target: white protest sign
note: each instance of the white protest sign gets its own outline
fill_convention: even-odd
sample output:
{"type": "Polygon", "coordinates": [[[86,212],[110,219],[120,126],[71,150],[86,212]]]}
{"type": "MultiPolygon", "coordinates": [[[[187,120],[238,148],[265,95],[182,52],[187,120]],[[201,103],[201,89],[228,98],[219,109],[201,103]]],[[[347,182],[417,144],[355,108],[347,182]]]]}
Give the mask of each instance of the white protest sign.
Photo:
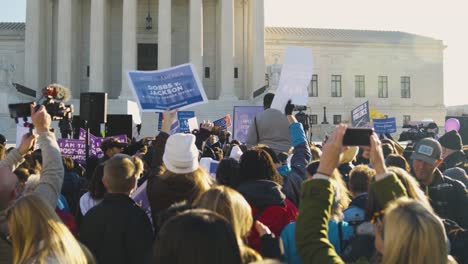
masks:
{"type": "MultiPolygon", "coordinates": [[[[25,127],[25,123],[23,119],[21,118],[22,119],[18,119],[18,121],[16,129],[17,133],[16,134],[16,147],[19,147],[21,140],[23,136],[24,135],[30,132],[30,131],[29,127],[25,127]]],[[[27,123],[32,123],[31,117],[28,117],[27,119],[27,123]]]]}
{"type": "Polygon", "coordinates": [[[190,132],[194,130],[198,129],[198,124],[197,117],[193,117],[187,120],[188,124],[188,125],[190,132]]]}
{"type": "Polygon", "coordinates": [[[311,80],[313,72],[313,58],[310,49],[302,47],[293,46],[289,46],[286,50],[279,83],[271,108],[277,109],[283,112],[288,100],[292,100],[292,103],[296,105],[307,105],[308,99],[308,92],[307,88],[311,80]]]}

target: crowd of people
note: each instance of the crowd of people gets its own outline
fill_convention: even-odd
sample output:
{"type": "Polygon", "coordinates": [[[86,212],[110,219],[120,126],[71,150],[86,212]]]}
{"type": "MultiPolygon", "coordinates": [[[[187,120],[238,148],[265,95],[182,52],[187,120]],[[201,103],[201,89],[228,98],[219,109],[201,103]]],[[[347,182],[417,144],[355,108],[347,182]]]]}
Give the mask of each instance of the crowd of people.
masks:
{"type": "Polygon", "coordinates": [[[171,134],[171,127],[177,116],[177,111],[165,111],[161,129],[152,141],[146,139],[127,144],[109,138],[101,144],[104,157],[90,157],[84,166],[61,154],[54,133],[50,131],[51,119],[44,106],[31,110],[35,133],[24,135],[18,147],[6,150],[4,144],[0,144],[0,263],[177,263],[421,263],[468,263],[468,204],[466,159],[460,134],[451,130],[438,139],[424,138],[415,143],[410,156],[398,142],[372,133],[369,146],[344,146],[342,142],[347,126],[341,123],[320,145],[309,142],[302,125],[293,115],[294,107],[289,101],[283,112],[270,108],[274,95],[268,93],[264,98],[264,111],[258,114],[253,121],[245,143],[230,139],[230,134],[206,120],[193,132],[171,134]],[[135,193],[143,194],[146,204],[135,198],[135,193]],[[218,165],[215,174],[209,173],[213,163],[218,165]]]}

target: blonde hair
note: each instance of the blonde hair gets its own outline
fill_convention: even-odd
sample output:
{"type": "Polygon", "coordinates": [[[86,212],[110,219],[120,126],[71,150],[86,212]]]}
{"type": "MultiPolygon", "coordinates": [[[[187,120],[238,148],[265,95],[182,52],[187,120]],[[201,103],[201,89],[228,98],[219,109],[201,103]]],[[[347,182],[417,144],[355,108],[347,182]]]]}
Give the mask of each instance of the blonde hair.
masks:
{"type": "Polygon", "coordinates": [[[343,210],[347,208],[351,201],[349,192],[343,180],[341,173],[335,168],[331,176],[331,182],[333,183],[334,191],[334,198],[333,203],[331,209],[331,214],[330,218],[337,222],[341,222],[343,218],[343,210]]]}
{"type": "Polygon", "coordinates": [[[384,221],[384,243],[383,264],[408,263],[449,263],[448,257],[447,240],[443,224],[439,218],[425,206],[418,201],[404,197],[389,204],[386,210],[384,221]]]}
{"type": "MultiPolygon", "coordinates": [[[[200,166],[193,172],[182,174],[175,173],[168,170],[165,170],[160,177],[164,179],[169,178],[175,178],[184,179],[189,182],[193,183],[193,187],[190,192],[189,197],[186,197],[188,204],[195,204],[199,199],[203,193],[210,189],[213,184],[214,186],[214,181],[212,177],[208,173],[207,175],[206,171],[200,166]]],[[[179,200],[173,202],[180,202],[179,200]]]]}
{"type": "Polygon", "coordinates": [[[339,164],[346,164],[355,160],[357,155],[359,151],[359,147],[353,146],[349,147],[347,147],[345,151],[340,154],[340,159],[339,164]]]}
{"type": "Polygon", "coordinates": [[[389,166],[391,167],[387,167],[388,171],[392,172],[399,178],[406,190],[409,198],[415,199],[421,203],[432,212],[432,208],[426,196],[422,190],[421,191],[420,185],[415,178],[411,175],[405,170],[401,168],[397,167],[389,166]]]}
{"type": "Polygon", "coordinates": [[[211,210],[225,217],[232,226],[235,234],[238,241],[244,263],[248,263],[260,260],[263,258],[254,250],[248,247],[245,242],[250,230],[253,225],[253,219],[250,205],[248,203],[242,195],[233,189],[226,186],[216,186],[204,193],[200,198],[197,207],[211,210]]]}
{"type": "Polygon", "coordinates": [[[117,154],[104,163],[104,178],[106,182],[107,187],[111,192],[120,193],[128,193],[134,186],[140,175],[143,171],[143,163],[140,158],[136,157],[132,157],[124,154],[117,154]]]}
{"type": "Polygon", "coordinates": [[[60,263],[82,264],[87,263],[86,254],[74,237],[56,214],[51,206],[44,201],[41,197],[31,194],[18,199],[8,211],[7,216],[10,233],[12,239],[13,257],[13,263],[23,264],[24,263],[46,263],[49,258],[54,258],[60,263]]]}

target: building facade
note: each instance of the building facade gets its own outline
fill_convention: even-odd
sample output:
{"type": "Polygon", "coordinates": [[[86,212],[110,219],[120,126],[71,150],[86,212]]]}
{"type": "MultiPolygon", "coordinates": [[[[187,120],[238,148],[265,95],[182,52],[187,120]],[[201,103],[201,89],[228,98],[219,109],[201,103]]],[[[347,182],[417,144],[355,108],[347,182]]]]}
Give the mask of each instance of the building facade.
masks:
{"type": "MultiPolygon", "coordinates": [[[[199,120],[215,119],[232,112],[232,105],[261,104],[261,94],[255,97],[253,93],[266,85],[271,92],[275,89],[280,77],[282,60],[287,45],[310,47],[314,60],[314,71],[309,88],[309,106],[306,113],[310,115],[315,135],[324,135],[324,127],[320,125],[324,119],[323,107],[327,108],[326,115],[329,124],[350,120],[350,113],[353,108],[368,100],[372,109],[390,117],[396,117],[399,128],[407,121],[431,118],[441,126],[445,116],[443,89],[443,41],[402,32],[300,28],[264,28],[264,0],[28,0],[26,23],[0,23],[0,63],[1,119],[0,133],[14,139],[14,124],[9,118],[6,104],[33,100],[15,92],[12,82],[19,83],[38,91],[47,84],[57,82],[70,87],[74,98],[75,114],[79,114],[79,95],[83,92],[106,92],[110,100],[108,114],[128,114],[132,95],[127,85],[125,74],[128,70],[155,70],[190,62],[194,63],[211,104],[194,107],[199,120]]],[[[153,135],[157,117],[151,113],[143,113],[142,118],[145,125],[142,130],[145,135],[153,135]]]]}
{"type": "Polygon", "coordinates": [[[418,121],[426,119],[433,119],[439,126],[443,126],[445,115],[443,80],[443,54],[444,46],[442,41],[430,38],[402,32],[369,31],[365,30],[316,29],[304,28],[267,28],[265,30],[265,57],[267,68],[271,75],[280,68],[281,61],[287,46],[296,45],[310,48],[314,59],[314,71],[309,88],[309,113],[316,124],[320,124],[323,120],[323,107],[327,107],[327,121],[332,124],[340,122],[350,121],[352,109],[368,100],[371,109],[389,117],[395,117],[400,128],[408,121],[418,121]]]}

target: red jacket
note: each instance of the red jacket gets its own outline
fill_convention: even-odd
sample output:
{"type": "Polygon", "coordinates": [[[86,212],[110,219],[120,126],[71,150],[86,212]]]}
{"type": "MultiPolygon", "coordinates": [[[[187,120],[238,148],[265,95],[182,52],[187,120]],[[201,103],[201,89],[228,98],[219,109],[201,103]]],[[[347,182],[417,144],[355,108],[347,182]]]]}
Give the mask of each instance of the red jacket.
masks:
{"type": "MultiPolygon", "coordinates": [[[[259,221],[268,227],[275,235],[279,237],[283,228],[291,222],[296,221],[298,210],[294,204],[289,200],[285,196],[281,191],[281,186],[274,182],[265,180],[257,180],[255,181],[245,182],[238,187],[238,191],[242,194],[249,203],[251,205],[253,218],[259,221]]],[[[253,225],[248,240],[249,246],[261,253],[261,240],[258,233],[253,225]]]]}

